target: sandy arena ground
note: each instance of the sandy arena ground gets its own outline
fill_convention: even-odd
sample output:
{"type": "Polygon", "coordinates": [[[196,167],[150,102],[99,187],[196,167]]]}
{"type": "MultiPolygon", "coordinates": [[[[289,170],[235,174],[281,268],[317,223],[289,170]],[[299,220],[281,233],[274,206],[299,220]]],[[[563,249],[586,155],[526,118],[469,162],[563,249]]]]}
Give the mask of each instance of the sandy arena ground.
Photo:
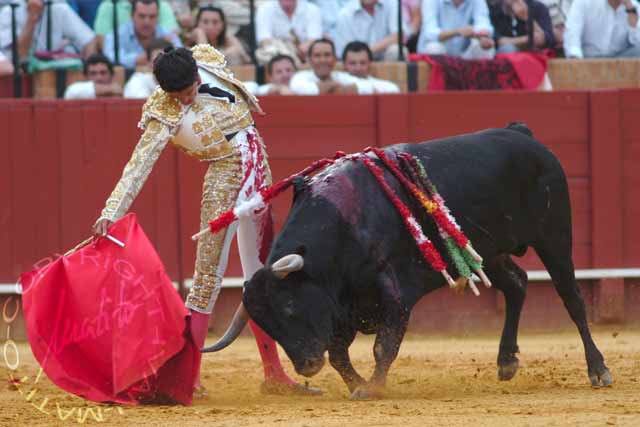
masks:
{"type": "MultiPolygon", "coordinates": [[[[328,364],[310,383],[326,390],[323,397],[297,397],[260,395],[261,367],[253,339],[244,338],[220,354],[207,356],[204,362],[204,383],[210,394],[209,399],[197,401],[192,407],[99,407],[60,391],[45,378],[40,381],[38,391],[27,403],[28,390],[18,391],[9,384],[9,370],[3,362],[0,374],[5,381],[0,394],[0,426],[50,426],[78,424],[78,414],[87,415],[86,408],[98,408],[104,422],[96,422],[89,413],[84,425],[181,427],[238,426],[350,426],[465,426],[640,426],[640,332],[638,328],[625,330],[609,329],[597,330],[594,336],[614,377],[614,387],[593,390],[588,384],[582,346],[575,331],[553,334],[522,334],[520,340],[520,370],[512,382],[497,382],[495,361],[498,344],[498,331],[495,336],[421,337],[409,336],[404,342],[399,357],[390,372],[387,399],[354,403],[338,375],[328,364]],[[69,415],[65,421],[59,421],[59,415],[69,415]],[[49,415],[39,411],[35,406],[41,406],[49,415]],[[57,415],[56,405],[62,409],[57,415]]],[[[373,368],[372,337],[359,337],[351,349],[356,368],[368,375],[373,368]]],[[[19,376],[36,375],[37,366],[26,344],[20,344],[19,376]]]]}

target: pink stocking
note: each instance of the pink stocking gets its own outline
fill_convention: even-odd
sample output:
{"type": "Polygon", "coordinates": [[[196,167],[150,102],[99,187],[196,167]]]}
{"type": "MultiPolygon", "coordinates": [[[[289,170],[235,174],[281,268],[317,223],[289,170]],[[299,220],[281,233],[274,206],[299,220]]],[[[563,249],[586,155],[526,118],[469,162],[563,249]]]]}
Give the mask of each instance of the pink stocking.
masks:
{"type": "Polygon", "coordinates": [[[296,384],[297,383],[286,374],[280,362],[275,341],[262,330],[257,324],[250,320],[249,325],[255,338],[260,354],[263,363],[265,379],[267,381],[272,381],[290,385],[296,384]]]}
{"type": "MultiPolygon", "coordinates": [[[[210,314],[206,314],[191,310],[191,331],[193,339],[198,348],[201,349],[204,345],[205,341],[208,331],[208,327],[210,314]]],[[[200,387],[200,366],[198,366],[198,372],[195,379],[194,388],[200,387]]]]}

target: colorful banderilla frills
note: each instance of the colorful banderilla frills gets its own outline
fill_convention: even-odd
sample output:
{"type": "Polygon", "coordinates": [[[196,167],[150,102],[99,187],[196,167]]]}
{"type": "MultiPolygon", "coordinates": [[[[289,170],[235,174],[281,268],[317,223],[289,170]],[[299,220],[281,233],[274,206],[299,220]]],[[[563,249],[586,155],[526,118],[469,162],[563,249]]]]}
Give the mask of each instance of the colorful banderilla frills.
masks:
{"type": "Polygon", "coordinates": [[[335,160],[345,156],[345,152],[337,151],[333,159],[321,159],[314,162],[311,165],[299,172],[291,175],[287,178],[269,187],[261,189],[252,198],[231,210],[226,211],[209,223],[209,227],[200,231],[192,236],[192,240],[196,240],[201,236],[209,232],[216,233],[226,228],[236,221],[241,217],[246,216],[264,209],[270,200],[291,186],[295,178],[306,176],[322,168],[335,162],[335,160]]]}
{"type": "MultiPolygon", "coordinates": [[[[423,257],[434,270],[440,272],[452,288],[463,289],[467,283],[477,297],[479,292],[471,277],[474,270],[488,288],[492,285],[482,269],[482,259],[461,230],[434,186],[429,179],[423,166],[416,158],[406,153],[400,153],[399,157],[405,163],[405,167],[416,183],[409,180],[396,164],[389,160],[384,151],[377,148],[367,148],[364,152],[374,152],[381,161],[419,202],[434,220],[451,258],[460,276],[455,282],[446,270],[447,265],[433,244],[424,233],[419,223],[406,205],[398,198],[385,180],[382,169],[365,155],[359,154],[347,156],[351,160],[362,160],[399,212],[407,228],[416,242],[423,257]]],[[[193,241],[208,232],[215,233],[229,226],[241,217],[264,209],[269,201],[292,185],[294,178],[307,176],[345,156],[344,152],[338,151],[333,159],[324,159],[318,160],[298,173],[294,174],[270,187],[262,189],[251,199],[232,210],[227,211],[209,223],[209,227],[192,236],[193,241]]]]}
{"type": "MultiPolygon", "coordinates": [[[[409,172],[413,168],[414,181],[422,184],[425,191],[421,190],[415,183],[409,180],[396,164],[389,159],[383,150],[376,148],[366,148],[365,152],[372,151],[405,187],[420,203],[431,216],[435,222],[449,254],[460,276],[456,282],[449,282],[450,286],[463,290],[467,283],[477,297],[479,292],[472,278],[472,270],[476,272],[486,287],[491,287],[491,283],[482,269],[482,259],[473,248],[446,206],[443,199],[429,179],[424,168],[418,159],[404,152],[399,155],[410,167],[409,172]]],[[[393,202],[404,217],[404,211],[411,212],[399,199],[393,202]],[[398,207],[398,203],[402,204],[402,210],[398,207]]]]}

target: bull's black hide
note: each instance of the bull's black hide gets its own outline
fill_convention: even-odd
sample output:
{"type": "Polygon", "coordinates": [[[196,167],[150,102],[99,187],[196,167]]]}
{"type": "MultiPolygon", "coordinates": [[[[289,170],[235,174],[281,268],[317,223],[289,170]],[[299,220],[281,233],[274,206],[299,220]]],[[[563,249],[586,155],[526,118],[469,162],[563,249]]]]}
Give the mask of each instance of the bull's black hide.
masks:
{"type": "MultiPolygon", "coordinates": [[[[337,163],[305,183],[297,182],[293,206],[281,232],[275,241],[266,267],[260,270],[245,285],[243,303],[251,317],[282,346],[300,375],[312,376],[322,368],[326,350],[331,364],[340,374],[355,397],[367,397],[378,394],[384,385],[389,368],[396,357],[413,307],[426,293],[445,285],[444,278],[426,264],[397,211],[362,162],[345,160],[337,163]],[[370,381],[366,381],[353,369],[347,350],[358,332],[377,335],[374,350],[376,366],[370,381]],[[290,254],[300,254],[304,263],[275,274],[272,264],[290,254]]],[[[499,379],[508,380],[515,375],[518,365],[517,329],[527,287],[527,274],[511,260],[511,255],[522,255],[528,247],[533,247],[546,267],[584,343],[589,377],[594,385],[609,385],[611,377],[588,329],[584,303],[574,277],[570,200],[566,178],[559,162],[550,150],[532,138],[528,127],[513,123],[507,129],[495,129],[418,144],[402,144],[385,148],[386,153],[393,158],[395,152],[404,151],[419,158],[460,225],[484,260],[485,271],[495,287],[503,291],[506,303],[506,316],[497,359],[499,379]]],[[[386,178],[396,193],[415,213],[427,234],[450,264],[434,223],[389,172],[385,171],[386,178]]]]}

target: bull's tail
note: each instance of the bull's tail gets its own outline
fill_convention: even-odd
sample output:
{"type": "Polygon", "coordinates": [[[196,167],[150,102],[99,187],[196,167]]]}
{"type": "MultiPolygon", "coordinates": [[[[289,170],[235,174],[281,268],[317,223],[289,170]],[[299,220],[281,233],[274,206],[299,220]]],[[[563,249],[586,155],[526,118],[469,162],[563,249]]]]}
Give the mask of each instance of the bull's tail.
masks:
{"type": "Polygon", "coordinates": [[[506,128],[512,130],[517,131],[531,137],[533,137],[533,133],[530,129],[525,123],[519,122],[512,122],[508,124],[506,128]]]}

